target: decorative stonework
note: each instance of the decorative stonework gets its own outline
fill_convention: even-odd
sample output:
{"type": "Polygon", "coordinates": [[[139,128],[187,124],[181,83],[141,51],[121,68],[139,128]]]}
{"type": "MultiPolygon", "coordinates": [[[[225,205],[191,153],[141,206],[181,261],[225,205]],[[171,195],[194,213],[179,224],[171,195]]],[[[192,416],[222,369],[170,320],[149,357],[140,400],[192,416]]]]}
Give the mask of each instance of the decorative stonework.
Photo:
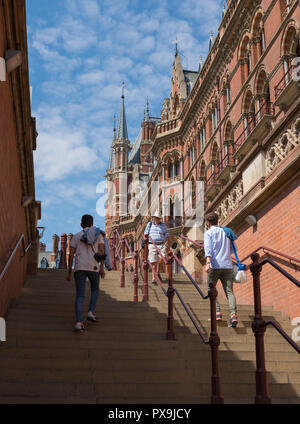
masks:
{"type": "Polygon", "coordinates": [[[299,144],[300,134],[300,119],[298,119],[291,128],[286,130],[269,148],[266,153],[266,169],[267,177],[274,169],[290,152],[292,150],[299,144]]]}
{"type": "Polygon", "coordinates": [[[238,206],[240,201],[244,195],[243,182],[241,179],[238,183],[230,192],[222,202],[217,209],[216,212],[218,214],[220,221],[220,223],[224,222],[230,213],[234,211],[238,206]]]}

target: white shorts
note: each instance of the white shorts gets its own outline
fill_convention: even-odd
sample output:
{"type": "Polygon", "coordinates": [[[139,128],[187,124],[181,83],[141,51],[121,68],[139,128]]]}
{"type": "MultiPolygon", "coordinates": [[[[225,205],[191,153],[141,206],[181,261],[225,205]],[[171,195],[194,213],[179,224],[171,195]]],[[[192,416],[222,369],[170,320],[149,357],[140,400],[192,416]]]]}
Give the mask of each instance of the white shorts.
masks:
{"type": "MultiPolygon", "coordinates": [[[[161,256],[158,253],[158,252],[153,244],[149,244],[149,254],[148,259],[151,264],[155,263],[162,260],[161,256]]],[[[166,260],[168,259],[168,255],[167,246],[164,244],[160,245],[157,246],[157,247],[166,260]]]]}

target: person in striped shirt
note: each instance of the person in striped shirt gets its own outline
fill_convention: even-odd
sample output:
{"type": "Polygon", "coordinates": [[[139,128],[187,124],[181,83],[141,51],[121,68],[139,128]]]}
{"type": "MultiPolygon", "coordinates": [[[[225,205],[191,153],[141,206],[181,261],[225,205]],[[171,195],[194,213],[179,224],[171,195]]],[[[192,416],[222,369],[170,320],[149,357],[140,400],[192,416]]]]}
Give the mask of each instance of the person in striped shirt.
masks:
{"type": "MultiPolygon", "coordinates": [[[[168,243],[169,233],[165,223],[162,222],[162,218],[161,213],[157,212],[152,216],[153,220],[148,223],[145,230],[144,234],[152,238],[149,241],[149,254],[148,259],[157,274],[159,271],[159,266],[162,260],[157,250],[158,248],[163,256],[167,259],[168,251],[168,243]],[[157,248],[153,245],[152,240],[156,244],[157,248]]],[[[153,272],[152,283],[156,285],[156,280],[153,272]]]]}

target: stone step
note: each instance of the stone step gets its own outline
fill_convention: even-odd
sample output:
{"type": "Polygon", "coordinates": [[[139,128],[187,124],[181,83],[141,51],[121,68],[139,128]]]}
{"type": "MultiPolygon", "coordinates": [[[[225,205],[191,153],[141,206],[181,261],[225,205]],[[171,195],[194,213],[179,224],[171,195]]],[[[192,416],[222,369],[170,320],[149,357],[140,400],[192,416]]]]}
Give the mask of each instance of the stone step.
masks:
{"type": "MultiPolygon", "coordinates": [[[[1,376],[0,403],[37,403],[62,404],[66,403],[143,404],[209,403],[211,388],[211,351],[208,345],[204,345],[176,296],[175,299],[175,329],[176,341],[166,341],[168,301],[160,287],[149,286],[150,303],[142,303],[142,284],[140,279],[139,302],[133,303],[133,284],[127,280],[125,289],[120,289],[120,273],[107,273],[107,278],[100,283],[101,290],[97,312],[100,322],[96,325],[87,323],[87,331],[83,334],[73,333],[75,292],[73,284],[65,281],[66,272],[47,270],[28,280],[22,295],[11,310],[7,322],[7,342],[0,345],[0,370],[1,376]]],[[[220,297],[224,319],[217,327],[221,340],[219,351],[221,379],[225,403],[253,403],[255,394],[255,371],[256,367],[255,342],[251,326],[253,315],[253,305],[238,305],[239,323],[237,329],[227,328],[228,303],[220,297]]],[[[267,328],[265,335],[266,363],[273,403],[284,399],[284,403],[297,403],[300,398],[300,372],[298,355],[273,328],[267,328]]],[[[209,301],[203,301],[193,286],[180,276],[175,276],[183,280],[174,283],[191,310],[196,312],[197,320],[208,340],[210,334],[209,301]]],[[[265,317],[274,319],[290,332],[295,328],[271,307],[263,308],[265,317]]],[[[89,292],[87,284],[85,307],[86,314],[89,292]]],[[[204,284],[201,289],[207,292],[204,284]]]]}
{"type": "Polygon", "coordinates": [[[75,384],[79,382],[85,384],[91,384],[95,383],[100,384],[108,383],[123,384],[128,383],[161,384],[176,384],[182,380],[182,375],[175,372],[170,373],[170,369],[163,370],[159,369],[155,370],[142,370],[138,373],[135,373],[129,370],[120,370],[116,371],[104,369],[100,370],[83,370],[39,369],[35,370],[19,369],[6,369],[1,371],[1,383],[17,383],[21,381],[28,384],[35,383],[62,383],[75,384]]]}
{"type": "MultiPolygon", "coordinates": [[[[121,383],[117,382],[100,384],[98,383],[92,383],[88,384],[84,383],[77,384],[67,383],[33,383],[29,384],[23,383],[14,383],[4,382],[0,387],[0,396],[15,396],[19,397],[28,396],[46,397],[51,396],[59,397],[74,396],[95,396],[104,400],[106,398],[119,397],[125,394],[138,399],[142,399],[146,397],[163,396],[174,397],[184,396],[188,389],[187,385],[170,381],[170,383],[152,383],[144,384],[144,382],[138,383],[121,383]]],[[[204,387],[202,391],[203,394],[204,387]]]]}
{"type": "Polygon", "coordinates": [[[40,359],[44,358],[56,360],[59,359],[78,359],[82,360],[93,359],[104,360],[131,359],[142,360],[148,357],[152,358],[153,360],[178,358],[180,354],[178,350],[171,346],[165,346],[158,351],[156,348],[150,346],[144,348],[141,346],[137,349],[114,348],[113,345],[107,347],[103,343],[103,349],[86,349],[82,348],[76,350],[72,349],[38,348],[33,349],[29,348],[18,347],[18,349],[11,347],[1,349],[1,358],[20,359],[40,359]]]}
{"type": "Polygon", "coordinates": [[[202,404],[206,404],[210,402],[210,398],[206,396],[202,398],[189,396],[175,397],[155,396],[138,399],[135,397],[123,395],[124,396],[101,399],[100,397],[81,397],[75,396],[59,397],[46,396],[48,397],[32,396],[25,397],[5,396],[0,396],[0,404],[45,404],[49,405],[70,404],[93,404],[118,405],[131,405],[135,404],[137,405],[141,404],[142,405],[146,404],[151,405],[167,405],[202,404]]]}

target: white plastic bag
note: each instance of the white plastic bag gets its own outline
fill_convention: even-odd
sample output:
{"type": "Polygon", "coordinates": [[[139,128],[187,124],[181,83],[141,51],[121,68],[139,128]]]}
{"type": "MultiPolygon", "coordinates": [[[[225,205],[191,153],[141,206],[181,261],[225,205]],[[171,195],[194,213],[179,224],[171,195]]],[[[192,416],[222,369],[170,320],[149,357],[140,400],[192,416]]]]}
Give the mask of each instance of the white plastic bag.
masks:
{"type": "Polygon", "coordinates": [[[246,271],[242,270],[238,270],[238,268],[235,264],[233,267],[234,277],[234,282],[236,283],[243,284],[247,282],[247,275],[246,271]]]}

